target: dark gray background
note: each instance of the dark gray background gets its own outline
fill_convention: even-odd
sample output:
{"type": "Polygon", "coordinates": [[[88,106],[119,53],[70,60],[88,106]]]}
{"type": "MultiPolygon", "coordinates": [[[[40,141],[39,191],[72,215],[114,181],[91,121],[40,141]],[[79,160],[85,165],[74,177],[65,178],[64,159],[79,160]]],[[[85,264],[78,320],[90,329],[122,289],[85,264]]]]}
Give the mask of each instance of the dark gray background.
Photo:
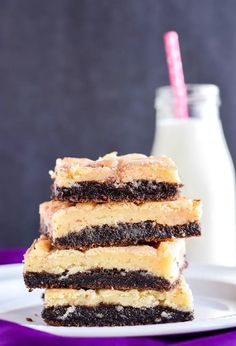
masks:
{"type": "Polygon", "coordinates": [[[112,150],[117,150],[122,153],[135,151],[149,153],[153,139],[155,120],[153,106],[155,87],[168,84],[168,78],[162,41],[163,32],[176,29],[180,35],[186,81],[194,83],[215,83],[220,85],[223,103],[222,110],[222,118],[226,137],[235,162],[236,160],[235,138],[236,122],[236,19],[236,0],[230,0],[88,0],[66,1],[40,0],[18,1],[10,0],[2,1],[0,6],[0,163],[1,200],[0,205],[1,218],[0,246],[27,246],[37,234],[38,226],[38,203],[49,198],[49,183],[48,170],[54,167],[55,158],[66,156],[89,156],[93,158],[112,150]]]}

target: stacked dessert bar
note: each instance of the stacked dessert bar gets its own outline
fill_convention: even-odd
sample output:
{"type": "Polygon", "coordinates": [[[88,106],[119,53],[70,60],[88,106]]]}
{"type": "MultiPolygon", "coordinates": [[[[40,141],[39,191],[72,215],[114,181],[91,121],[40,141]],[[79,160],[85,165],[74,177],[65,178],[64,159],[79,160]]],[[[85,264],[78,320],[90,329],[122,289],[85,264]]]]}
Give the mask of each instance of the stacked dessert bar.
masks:
{"type": "Polygon", "coordinates": [[[43,318],[49,325],[72,326],[101,326],[147,324],[185,321],[193,319],[192,294],[182,274],[186,266],[185,249],[185,238],[200,235],[200,226],[201,202],[197,200],[190,200],[180,196],[181,182],[175,165],[169,157],[149,157],[139,154],[133,154],[122,156],[113,153],[93,161],[88,159],[66,158],[57,160],[55,170],[50,172],[53,182],[52,200],[41,204],[40,209],[41,236],[32,245],[25,254],[24,267],[24,278],[27,288],[45,288],[43,318]]]}

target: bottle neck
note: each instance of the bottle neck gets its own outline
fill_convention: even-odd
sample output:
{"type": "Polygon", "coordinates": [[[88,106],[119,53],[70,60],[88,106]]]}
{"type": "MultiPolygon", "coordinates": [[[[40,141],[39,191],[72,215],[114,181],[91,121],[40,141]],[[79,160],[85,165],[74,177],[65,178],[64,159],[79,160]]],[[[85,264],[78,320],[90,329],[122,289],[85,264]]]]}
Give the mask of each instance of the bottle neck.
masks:
{"type": "MultiPolygon", "coordinates": [[[[219,112],[220,100],[219,89],[216,85],[198,84],[187,84],[187,97],[189,118],[209,119],[219,119],[219,112]]],[[[155,107],[158,120],[159,119],[176,119],[175,112],[175,101],[173,92],[170,86],[165,86],[157,89],[155,101],[155,107]]]]}

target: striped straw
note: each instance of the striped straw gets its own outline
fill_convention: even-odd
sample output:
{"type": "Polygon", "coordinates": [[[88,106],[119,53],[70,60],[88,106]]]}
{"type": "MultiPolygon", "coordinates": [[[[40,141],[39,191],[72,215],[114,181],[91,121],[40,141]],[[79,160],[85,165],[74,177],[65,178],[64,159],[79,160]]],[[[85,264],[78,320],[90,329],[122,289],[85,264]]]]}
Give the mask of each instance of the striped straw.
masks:
{"type": "Polygon", "coordinates": [[[175,31],[171,31],[164,34],[164,43],[166,55],[169,76],[170,84],[172,88],[174,94],[175,104],[175,113],[176,117],[180,119],[184,119],[188,118],[187,92],[185,83],[183,70],[180,49],[178,35],[175,31]]]}

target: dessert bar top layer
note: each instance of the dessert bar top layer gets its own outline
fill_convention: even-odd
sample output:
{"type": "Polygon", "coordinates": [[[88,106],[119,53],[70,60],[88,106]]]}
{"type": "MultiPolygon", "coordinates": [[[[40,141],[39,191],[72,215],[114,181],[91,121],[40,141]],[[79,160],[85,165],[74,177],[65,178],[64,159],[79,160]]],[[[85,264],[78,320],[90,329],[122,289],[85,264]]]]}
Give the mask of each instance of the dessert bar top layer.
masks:
{"type": "Polygon", "coordinates": [[[42,235],[38,240],[34,242],[30,249],[26,253],[24,259],[24,273],[31,272],[40,272],[55,274],[64,274],[71,275],[79,272],[83,272],[100,268],[105,269],[115,269],[129,271],[145,271],[156,276],[164,278],[171,283],[175,282],[178,278],[181,270],[184,266],[185,260],[185,243],[183,239],[159,243],[156,247],[146,245],[119,247],[97,247],[83,252],[78,250],[58,250],[52,246],[49,240],[42,235]]]}
{"type": "Polygon", "coordinates": [[[148,157],[141,154],[130,154],[122,156],[117,156],[117,153],[110,153],[94,161],[86,158],[72,158],[68,157],[56,160],[56,165],[54,171],[50,171],[51,178],[55,181],[56,186],[61,187],[69,187],[77,183],[93,181],[103,183],[125,183],[133,181],[145,180],[159,182],[166,182],[170,183],[181,184],[176,165],[174,163],[171,159],[165,156],[157,157],[152,156],[148,157]]]}
{"type": "Polygon", "coordinates": [[[106,304],[126,306],[130,306],[138,308],[147,307],[154,307],[159,305],[171,307],[179,310],[183,310],[187,311],[192,310],[192,294],[184,278],[181,278],[179,284],[173,289],[169,291],[141,290],[133,289],[124,291],[112,289],[88,290],[81,289],[77,290],[71,289],[46,289],[44,299],[45,307],[68,306],[96,306],[100,304],[106,304]]]}
{"type": "Polygon", "coordinates": [[[140,204],[136,204],[132,202],[113,202],[101,204],[96,204],[91,202],[72,204],[65,202],[53,201],[45,202],[40,205],[40,209],[41,229],[46,231],[50,236],[53,239],[65,236],[73,232],[78,232],[88,227],[106,225],[115,226],[121,223],[137,223],[145,221],[152,221],[164,225],[172,226],[186,224],[192,222],[199,221],[201,216],[201,202],[198,200],[191,200],[182,198],[176,201],[154,202],[147,202],[140,204]]]}

